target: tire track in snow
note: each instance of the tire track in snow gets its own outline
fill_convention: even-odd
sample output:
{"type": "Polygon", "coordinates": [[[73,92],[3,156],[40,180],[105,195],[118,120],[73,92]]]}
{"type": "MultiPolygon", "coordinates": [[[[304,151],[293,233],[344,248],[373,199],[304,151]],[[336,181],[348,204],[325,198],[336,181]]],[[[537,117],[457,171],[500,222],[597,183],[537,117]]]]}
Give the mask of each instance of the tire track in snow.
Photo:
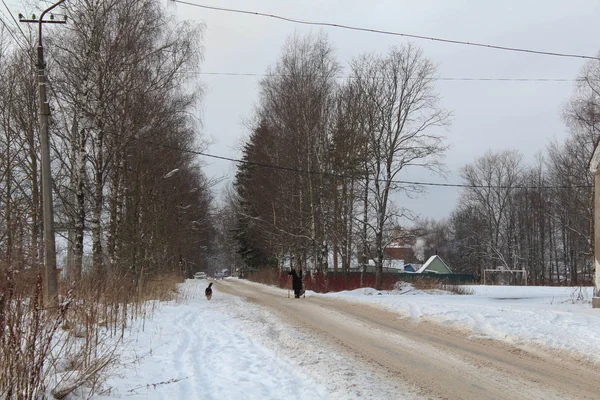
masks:
{"type": "MultiPolygon", "coordinates": [[[[258,304],[252,300],[252,305],[247,307],[251,310],[250,317],[239,316],[246,319],[243,324],[251,331],[255,331],[258,339],[271,349],[276,349],[280,358],[286,359],[294,365],[299,367],[314,380],[320,381],[327,386],[328,394],[325,398],[330,399],[411,399],[420,398],[417,388],[402,383],[397,381],[391,382],[392,375],[380,373],[376,366],[360,355],[354,356],[325,341],[307,326],[292,326],[282,320],[269,309],[258,304]]],[[[286,309],[288,305],[296,305],[301,308],[305,300],[288,299],[284,297],[280,298],[281,304],[279,311],[286,309]]],[[[224,281],[223,289],[242,297],[246,294],[231,290],[231,286],[234,282],[224,281]]],[[[247,304],[247,300],[236,298],[237,303],[247,304]]],[[[302,399],[315,398],[303,394],[302,399]]],[[[270,288],[263,287],[266,291],[270,288]]]]}
{"type": "MultiPolygon", "coordinates": [[[[247,310],[247,304],[235,297],[220,293],[216,287],[211,302],[203,297],[205,282],[188,281],[184,287],[189,291],[186,302],[166,307],[155,318],[160,328],[152,331],[161,333],[158,339],[150,331],[151,321],[146,321],[148,328],[146,335],[152,336],[152,341],[160,344],[151,357],[142,360],[138,369],[141,376],[136,380],[148,383],[163,382],[172,379],[179,381],[138,391],[138,398],[153,399],[256,399],[275,398],[298,399],[327,399],[331,397],[320,385],[298,370],[297,366],[279,358],[279,351],[263,347],[256,338],[256,332],[248,329],[248,322],[268,326],[268,322],[261,316],[247,310]],[[154,369],[160,369],[160,374],[143,376],[144,372],[154,369]]],[[[278,337],[277,327],[270,326],[269,336],[278,337]]]]}
{"type": "Polygon", "coordinates": [[[194,320],[192,311],[186,311],[183,316],[177,319],[177,325],[181,333],[179,337],[181,337],[180,341],[177,347],[178,350],[173,353],[173,363],[176,367],[182,380],[178,386],[180,397],[187,396],[197,398],[198,376],[200,372],[198,367],[195,363],[191,356],[194,350],[196,340],[191,329],[189,327],[190,322],[194,320]]]}
{"type": "MultiPolygon", "coordinates": [[[[597,398],[600,388],[595,369],[589,369],[572,360],[559,359],[549,352],[543,357],[529,353],[506,343],[487,340],[469,339],[463,330],[451,330],[438,325],[424,322],[415,325],[410,318],[406,320],[400,319],[394,314],[379,308],[316,296],[308,298],[304,301],[285,302],[283,290],[239,281],[229,281],[227,285],[227,290],[282,315],[287,322],[297,327],[307,326],[327,339],[345,347],[350,353],[361,355],[365,361],[376,363],[396,376],[396,382],[413,382],[420,394],[428,398],[461,399],[532,399],[597,398]]],[[[493,333],[485,318],[477,320],[479,328],[489,334],[493,333]]],[[[358,370],[366,370],[365,363],[358,370]]],[[[400,398],[390,396],[380,398],[400,398]]]]}
{"type": "MultiPolygon", "coordinates": [[[[210,336],[214,344],[215,353],[211,355],[215,360],[213,366],[215,375],[228,377],[228,385],[214,390],[215,398],[240,398],[240,394],[232,391],[232,385],[247,388],[243,398],[280,398],[273,394],[273,387],[280,387],[283,397],[295,399],[308,398],[325,398],[317,393],[310,393],[306,396],[297,391],[293,382],[299,378],[294,370],[294,366],[281,361],[272,351],[256,344],[257,342],[254,337],[249,337],[242,333],[246,332],[246,327],[239,324],[224,323],[215,320],[215,325],[212,330],[224,332],[226,334],[210,336]],[[237,365],[235,371],[230,371],[231,365],[237,365]],[[240,334],[230,331],[237,328],[240,334]]],[[[245,304],[241,303],[234,297],[220,294],[217,300],[223,304],[222,312],[237,319],[241,319],[250,314],[244,311],[245,304]]],[[[251,317],[260,324],[260,318],[251,317]]]]}
{"type": "MultiPolygon", "coordinates": [[[[179,343],[172,355],[172,362],[182,380],[178,385],[178,398],[187,399],[197,399],[225,398],[227,392],[219,382],[223,379],[227,380],[229,373],[224,370],[224,356],[220,350],[224,345],[222,335],[227,336],[227,326],[222,323],[223,317],[222,313],[227,306],[226,299],[219,299],[213,298],[209,303],[199,294],[194,297],[183,307],[184,311],[174,319],[179,332],[177,336],[179,343]]],[[[234,343],[233,348],[237,348],[234,343]]]]}

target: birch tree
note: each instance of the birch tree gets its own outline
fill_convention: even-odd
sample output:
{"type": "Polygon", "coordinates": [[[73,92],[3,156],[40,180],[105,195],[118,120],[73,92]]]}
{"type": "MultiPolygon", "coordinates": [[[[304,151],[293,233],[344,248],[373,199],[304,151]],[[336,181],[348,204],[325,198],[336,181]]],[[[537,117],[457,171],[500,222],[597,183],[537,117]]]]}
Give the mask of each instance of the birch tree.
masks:
{"type": "MultiPolygon", "coordinates": [[[[201,139],[197,134],[198,120],[194,115],[202,90],[190,81],[201,59],[201,26],[193,23],[175,23],[156,0],[112,1],[77,0],[68,3],[67,8],[72,23],[53,44],[52,53],[58,66],[54,77],[59,93],[60,105],[66,114],[57,137],[61,137],[65,156],[61,158],[63,167],[70,172],[64,174],[69,194],[62,197],[68,211],[69,228],[74,230],[72,265],[76,277],[80,268],[84,232],[91,232],[93,267],[97,272],[109,267],[121,267],[140,275],[154,270],[164,259],[165,245],[169,253],[167,270],[186,272],[180,265],[186,263],[186,247],[194,246],[185,240],[175,243],[165,239],[180,227],[175,224],[163,224],[161,229],[148,229],[160,219],[156,214],[161,212],[157,205],[167,200],[156,195],[159,188],[167,198],[171,193],[164,188],[163,176],[176,169],[182,172],[168,182],[181,190],[182,196],[168,203],[169,218],[182,221],[197,214],[191,210],[181,213],[175,206],[208,207],[207,183],[193,156],[201,139]],[[160,248],[147,248],[155,239],[161,242],[160,248]],[[198,196],[183,196],[191,192],[198,196]],[[194,204],[180,204],[189,200],[194,204]]],[[[200,231],[196,229],[191,237],[197,237],[200,231]]]]}
{"type": "MultiPolygon", "coordinates": [[[[259,109],[257,113],[257,124],[244,150],[247,161],[278,165],[287,168],[289,172],[268,170],[252,166],[241,166],[238,172],[237,189],[247,210],[245,226],[251,225],[248,217],[252,217],[253,223],[265,226],[264,233],[275,240],[267,253],[273,256],[292,255],[295,259],[294,263],[309,266],[326,277],[330,214],[329,177],[331,173],[330,147],[336,84],[335,77],[339,70],[339,66],[333,55],[333,50],[325,36],[309,36],[301,38],[293,35],[286,43],[281,57],[261,84],[259,109]],[[265,191],[254,197],[251,193],[252,189],[246,184],[252,178],[260,181],[265,191]],[[266,155],[262,146],[270,146],[273,150],[266,155]],[[269,144],[264,142],[267,135],[269,144]]],[[[247,254],[249,243],[246,239],[243,251],[247,254]]],[[[240,236],[246,228],[240,227],[240,236]]]]}

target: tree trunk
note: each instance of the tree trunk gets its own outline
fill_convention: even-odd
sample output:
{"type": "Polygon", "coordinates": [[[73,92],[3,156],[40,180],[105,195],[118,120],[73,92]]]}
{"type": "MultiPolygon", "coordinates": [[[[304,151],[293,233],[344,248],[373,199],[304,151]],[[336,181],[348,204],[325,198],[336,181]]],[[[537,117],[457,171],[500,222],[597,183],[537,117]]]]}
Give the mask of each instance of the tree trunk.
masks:
{"type": "Polygon", "coordinates": [[[100,271],[103,265],[102,252],[102,229],[101,222],[103,203],[103,195],[104,179],[103,175],[104,167],[103,148],[104,144],[103,137],[104,132],[100,129],[95,140],[96,150],[96,162],[94,174],[94,199],[93,212],[91,224],[92,232],[92,251],[93,267],[95,271],[100,271]]]}
{"type": "Polygon", "coordinates": [[[85,184],[86,162],[86,137],[85,130],[82,129],[78,134],[77,174],[76,175],[77,184],[76,195],[76,206],[73,251],[73,260],[71,265],[72,273],[72,279],[76,280],[80,279],[82,272],[82,268],[84,244],[84,235],[86,211],[85,208],[85,184]]]}
{"type": "Polygon", "coordinates": [[[366,272],[366,268],[368,263],[368,242],[367,238],[368,220],[368,204],[369,182],[368,169],[365,169],[366,171],[364,196],[363,199],[363,214],[362,237],[362,248],[361,267],[360,286],[363,287],[364,285],[364,276],[366,272]]]}

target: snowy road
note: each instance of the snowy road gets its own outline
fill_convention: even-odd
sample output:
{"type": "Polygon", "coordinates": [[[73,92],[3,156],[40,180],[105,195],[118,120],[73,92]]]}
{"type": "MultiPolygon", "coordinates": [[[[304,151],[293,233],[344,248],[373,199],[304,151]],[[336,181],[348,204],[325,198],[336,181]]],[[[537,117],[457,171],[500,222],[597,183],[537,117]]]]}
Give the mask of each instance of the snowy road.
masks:
{"type": "Polygon", "coordinates": [[[207,280],[188,280],[180,288],[180,300],[154,304],[156,310],[132,325],[122,352],[120,368],[107,381],[100,399],[287,399],[338,399],[598,399],[600,392],[600,370],[595,357],[585,358],[586,353],[594,353],[599,344],[600,317],[593,310],[564,301],[570,291],[553,288],[501,288],[479,287],[475,296],[419,295],[377,294],[373,289],[326,295],[309,294],[305,299],[288,298],[285,290],[235,279],[227,279],[214,282],[212,301],[207,301],[203,295],[207,280]],[[556,348],[541,351],[540,336],[556,348]],[[490,339],[502,339],[502,332],[513,332],[505,336],[510,343],[490,339]],[[436,323],[428,322],[425,314],[438,318],[436,323]],[[527,293],[532,299],[515,300],[527,293]],[[453,328],[445,327],[451,319],[453,328]]]}
{"type": "MultiPolygon", "coordinates": [[[[207,280],[189,280],[181,287],[182,297],[178,302],[161,303],[149,317],[133,326],[122,355],[120,368],[105,382],[103,394],[93,397],[99,399],[177,399],[188,400],[271,399],[302,400],[334,399],[338,400],[363,399],[415,399],[410,388],[398,382],[390,382],[388,375],[380,375],[354,355],[341,355],[326,346],[309,330],[285,324],[268,309],[249,305],[245,298],[222,293],[227,281],[215,282],[212,301],[207,301],[203,295],[207,280]]],[[[291,302],[281,290],[280,301],[291,302]]]]}
{"type": "Polygon", "coordinates": [[[400,388],[405,396],[458,399],[563,399],[567,398],[594,399],[600,397],[600,383],[598,371],[591,366],[568,358],[556,352],[526,351],[504,343],[471,337],[466,333],[423,322],[416,324],[379,308],[349,303],[341,300],[312,296],[305,299],[288,299],[285,291],[263,286],[252,285],[236,280],[217,281],[215,290],[242,297],[273,312],[287,325],[312,337],[321,347],[345,359],[354,359],[354,368],[400,388]]]}

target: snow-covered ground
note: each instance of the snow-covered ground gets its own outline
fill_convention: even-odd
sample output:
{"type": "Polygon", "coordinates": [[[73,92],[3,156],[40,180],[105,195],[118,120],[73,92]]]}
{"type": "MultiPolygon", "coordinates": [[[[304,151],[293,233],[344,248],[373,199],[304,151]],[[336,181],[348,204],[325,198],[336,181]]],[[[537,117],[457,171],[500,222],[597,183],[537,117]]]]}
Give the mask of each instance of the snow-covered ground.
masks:
{"type": "Polygon", "coordinates": [[[580,356],[600,364],[600,354],[596,351],[600,345],[600,309],[591,309],[592,287],[576,287],[474,286],[464,286],[473,291],[473,295],[457,295],[445,293],[432,294],[416,290],[409,284],[400,289],[390,292],[379,292],[372,289],[361,289],[353,291],[328,294],[323,296],[340,297],[349,301],[365,302],[379,306],[414,320],[427,320],[449,326],[467,329],[477,336],[500,340],[526,348],[532,346],[540,346],[577,353],[580,356]]]}
{"type": "Polygon", "coordinates": [[[104,385],[111,391],[97,398],[170,399],[263,399],[267,398],[306,399],[327,398],[327,391],[298,367],[281,358],[277,349],[261,345],[257,339],[266,332],[260,332],[261,324],[274,332],[267,332],[266,336],[276,334],[273,327],[269,327],[259,310],[247,305],[242,299],[215,291],[210,302],[203,295],[207,280],[188,280],[181,288],[183,301],[165,303],[141,326],[132,329],[133,334],[127,339],[121,367],[104,385]]]}
{"type": "MultiPolygon", "coordinates": [[[[181,288],[183,300],[162,304],[154,314],[132,331],[122,357],[120,368],[104,385],[111,390],[97,398],[182,399],[314,399],[389,398],[390,388],[383,387],[381,382],[353,369],[353,365],[317,343],[310,336],[284,324],[264,309],[247,303],[241,298],[215,291],[211,302],[203,297],[206,280],[188,280],[181,288]],[[318,362],[304,363],[302,357],[289,355],[300,352],[318,362]]],[[[600,345],[600,310],[591,309],[592,288],[472,286],[473,295],[462,296],[439,292],[434,294],[422,292],[407,285],[396,291],[383,292],[367,289],[321,295],[309,292],[307,296],[335,297],[351,302],[367,302],[415,320],[427,320],[471,331],[473,335],[503,340],[524,348],[543,346],[574,352],[600,364],[597,350],[600,345]]],[[[398,399],[411,397],[398,387],[398,399]]]]}

